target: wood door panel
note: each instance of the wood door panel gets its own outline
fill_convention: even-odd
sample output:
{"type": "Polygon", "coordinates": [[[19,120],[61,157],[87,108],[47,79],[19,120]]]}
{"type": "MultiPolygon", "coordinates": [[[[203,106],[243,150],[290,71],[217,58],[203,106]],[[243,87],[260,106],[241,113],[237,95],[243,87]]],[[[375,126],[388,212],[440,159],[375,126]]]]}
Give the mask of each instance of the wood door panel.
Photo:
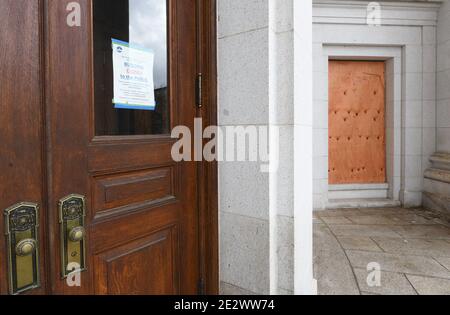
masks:
{"type": "Polygon", "coordinates": [[[120,141],[116,139],[107,143],[103,143],[99,141],[95,141],[88,147],[89,163],[88,169],[92,173],[113,171],[119,169],[131,169],[151,167],[174,164],[171,154],[171,150],[174,142],[172,139],[158,139],[153,141],[148,139],[130,143],[131,139],[120,141]]]}
{"type": "Polygon", "coordinates": [[[329,68],[329,184],[353,184],[386,183],[386,152],[385,129],[385,62],[339,61],[330,61],[329,68]]]}
{"type": "Polygon", "coordinates": [[[128,205],[138,203],[144,203],[149,204],[170,198],[174,198],[173,173],[173,168],[169,167],[167,168],[162,168],[132,172],[121,174],[122,173],[97,177],[93,177],[94,205],[95,215],[106,210],[111,210],[128,205]]]}
{"type": "Polygon", "coordinates": [[[158,204],[152,207],[146,206],[130,206],[117,213],[107,213],[100,217],[95,218],[91,227],[91,238],[90,245],[93,253],[98,253],[123,244],[130,240],[137,239],[170,225],[179,224],[179,214],[180,202],[169,202],[165,204],[158,204]]]}
{"type": "Polygon", "coordinates": [[[177,265],[178,239],[176,226],[169,228],[125,245],[109,250],[94,257],[96,271],[97,269],[96,290],[96,294],[108,294],[112,295],[123,294],[138,294],[169,295],[178,293],[177,265]]]}

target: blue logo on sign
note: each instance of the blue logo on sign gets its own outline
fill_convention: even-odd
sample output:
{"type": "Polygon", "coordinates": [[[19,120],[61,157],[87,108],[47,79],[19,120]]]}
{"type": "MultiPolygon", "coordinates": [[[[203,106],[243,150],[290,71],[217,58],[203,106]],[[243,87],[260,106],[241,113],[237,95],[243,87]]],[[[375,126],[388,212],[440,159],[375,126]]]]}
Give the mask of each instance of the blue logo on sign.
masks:
{"type": "Polygon", "coordinates": [[[123,51],[123,48],[119,46],[118,48],[117,46],[117,52],[120,53],[123,51]]]}

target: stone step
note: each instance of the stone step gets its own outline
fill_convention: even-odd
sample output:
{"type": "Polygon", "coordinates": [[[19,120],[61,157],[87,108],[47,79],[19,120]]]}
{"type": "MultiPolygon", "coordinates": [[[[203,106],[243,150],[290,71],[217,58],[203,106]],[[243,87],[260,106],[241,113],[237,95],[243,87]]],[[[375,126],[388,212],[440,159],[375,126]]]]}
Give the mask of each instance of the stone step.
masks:
{"type": "Polygon", "coordinates": [[[331,209],[359,208],[386,208],[397,207],[401,206],[401,201],[396,201],[389,199],[383,199],[375,198],[373,199],[330,199],[328,203],[328,208],[331,209]]]}
{"type": "Polygon", "coordinates": [[[350,184],[352,185],[329,185],[328,198],[332,200],[337,200],[360,199],[388,199],[389,184],[362,184],[356,185],[350,184]]]}
{"type": "Polygon", "coordinates": [[[437,152],[430,157],[430,161],[431,161],[433,166],[432,167],[433,169],[444,170],[450,171],[450,153],[442,152],[437,152]]]}

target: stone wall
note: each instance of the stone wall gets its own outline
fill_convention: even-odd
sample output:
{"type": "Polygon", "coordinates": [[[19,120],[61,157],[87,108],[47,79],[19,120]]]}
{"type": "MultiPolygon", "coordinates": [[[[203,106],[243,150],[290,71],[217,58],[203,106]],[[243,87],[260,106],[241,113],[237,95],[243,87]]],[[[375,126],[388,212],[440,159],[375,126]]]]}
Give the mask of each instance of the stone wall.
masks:
{"type": "Polygon", "coordinates": [[[312,269],[312,102],[311,63],[312,59],[311,38],[311,1],[275,0],[218,0],[219,123],[221,127],[244,126],[269,127],[271,155],[270,172],[262,172],[261,163],[224,161],[219,164],[220,224],[220,270],[222,294],[309,294],[313,292],[312,269]]]}
{"type": "Polygon", "coordinates": [[[450,1],[445,0],[440,10],[438,21],[438,33],[437,37],[438,47],[437,97],[438,101],[437,110],[437,150],[439,151],[450,152],[450,1]]]}
{"type": "Polygon", "coordinates": [[[439,13],[437,35],[437,148],[438,152],[431,157],[432,166],[425,172],[425,181],[424,204],[426,208],[438,211],[442,213],[450,218],[450,1],[446,0],[443,3],[439,13]]]}

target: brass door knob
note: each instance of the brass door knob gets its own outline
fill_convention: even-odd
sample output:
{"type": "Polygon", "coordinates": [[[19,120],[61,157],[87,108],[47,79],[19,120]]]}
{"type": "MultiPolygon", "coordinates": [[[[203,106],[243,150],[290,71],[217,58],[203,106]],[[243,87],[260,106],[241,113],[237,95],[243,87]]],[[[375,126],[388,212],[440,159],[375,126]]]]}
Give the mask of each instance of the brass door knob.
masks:
{"type": "Polygon", "coordinates": [[[17,256],[24,257],[29,256],[35,252],[36,248],[36,241],[33,239],[24,239],[17,244],[16,249],[16,254],[17,256]]]}
{"type": "Polygon", "coordinates": [[[85,230],[84,228],[80,226],[81,227],[76,227],[72,229],[69,233],[69,240],[73,242],[79,242],[83,240],[85,236],[85,230]]]}

